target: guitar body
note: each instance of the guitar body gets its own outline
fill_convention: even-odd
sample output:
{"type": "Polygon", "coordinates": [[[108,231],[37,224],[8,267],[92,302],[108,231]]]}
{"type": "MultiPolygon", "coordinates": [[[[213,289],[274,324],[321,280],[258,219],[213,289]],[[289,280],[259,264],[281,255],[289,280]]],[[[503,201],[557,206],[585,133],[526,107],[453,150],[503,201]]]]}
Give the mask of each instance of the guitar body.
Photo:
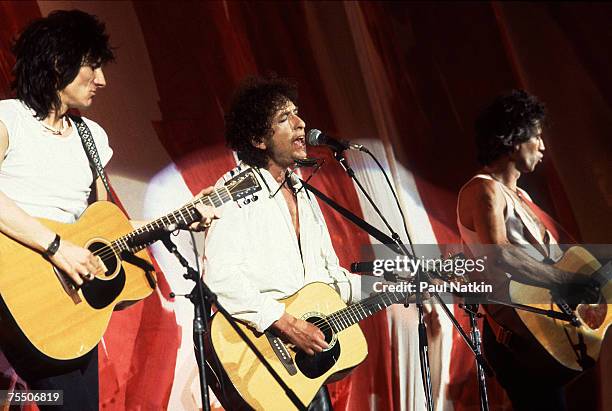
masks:
{"type": "MultiPolygon", "coordinates": [[[[42,223],[59,234],[62,238],[93,251],[97,250],[107,269],[106,273],[98,276],[82,288],[75,288],[66,275],[58,271],[43,256],[9,237],[0,234],[0,292],[3,308],[1,325],[3,344],[10,346],[12,352],[28,345],[29,353],[13,354],[13,361],[20,363],[30,361],[35,365],[46,363],[60,364],[74,362],[97,346],[106,329],[115,306],[122,302],[141,300],[152,293],[156,280],[153,272],[147,272],[135,265],[121,262],[120,258],[111,249],[99,250],[109,244],[115,239],[134,230],[120,209],[110,202],[96,202],[88,208],[76,223],[64,224],[40,219],[42,223]],[[23,337],[28,341],[25,345],[18,338],[23,337]],[[16,325],[18,330],[11,329],[16,325]]],[[[147,251],[139,251],[136,256],[150,264],[147,251]]]]}
{"type": "MultiPolygon", "coordinates": [[[[599,356],[602,342],[612,319],[612,311],[609,304],[612,300],[612,282],[607,282],[602,288],[602,301],[598,304],[581,304],[576,307],[575,314],[581,323],[581,327],[574,327],[567,322],[554,319],[522,310],[516,310],[517,314],[539,343],[562,365],[572,370],[583,371],[582,367],[577,361],[577,356],[571,344],[578,344],[582,338],[586,347],[586,352],[589,357],[596,361],[599,356]]],[[[542,288],[510,281],[510,297],[513,302],[523,304],[542,309],[560,311],[557,305],[553,303],[549,290],[542,288]],[[542,304],[532,304],[541,300],[542,304]]],[[[589,276],[602,267],[598,262],[586,249],[579,247],[572,247],[566,252],[561,260],[554,266],[565,271],[579,273],[589,276]]]]}
{"type": "MultiPolygon", "coordinates": [[[[240,327],[306,407],[310,403],[321,386],[327,382],[339,378],[364,361],[367,355],[367,343],[359,326],[354,324],[338,333],[333,333],[328,327],[320,326],[331,349],[311,357],[287,347],[280,339],[268,333],[262,334],[239,322],[240,327]],[[283,363],[273,345],[281,346],[280,350],[288,354],[291,358],[283,363]]],[[[212,347],[226,375],[218,378],[229,378],[233,387],[229,387],[233,392],[229,393],[226,386],[226,397],[232,398],[238,395],[252,408],[258,410],[283,410],[295,409],[294,405],[271,375],[237,334],[223,316],[217,313],[212,319],[210,332],[212,347]]],[[[298,318],[313,322],[347,306],[329,285],[321,283],[312,283],[302,288],[296,294],[279,301],[285,304],[286,312],[298,318]]],[[[227,409],[245,409],[245,404],[223,404],[227,409]]]]}

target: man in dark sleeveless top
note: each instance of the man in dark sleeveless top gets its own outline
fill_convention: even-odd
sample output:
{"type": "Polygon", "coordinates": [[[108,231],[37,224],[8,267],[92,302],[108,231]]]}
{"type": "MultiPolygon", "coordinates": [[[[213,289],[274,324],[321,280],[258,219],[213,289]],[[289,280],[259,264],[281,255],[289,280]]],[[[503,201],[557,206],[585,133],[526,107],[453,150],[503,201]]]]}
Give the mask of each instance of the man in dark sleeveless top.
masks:
{"type": "MultiPolygon", "coordinates": [[[[489,273],[492,283],[499,284],[510,282],[505,272],[510,273],[512,280],[541,287],[554,289],[571,284],[581,291],[591,291],[582,276],[560,270],[547,263],[559,258],[558,248],[554,246],[559,241],[558,232],[550,223],[551,219],[532,202],[528,194],[516,185],[521,174],[533,172],[544,156],[545,145],[541,135],[545,116],[544,105],[534,97],[523,91],[514,91],[507,95],[499,97],[481,114],[476,123],[476,142],[479,161],[483,167],[460,191],[457,209],[459,229],[464,243],[475,253],[479,243],[502,245],[495,257],[504,271],[489,273]],[[536,252],[528,254],[526,248],[536,252]]],[[[514,311],[496,306],[489,306],[483,334],[483,343],[485,354],[495,371],[497,378],[508,394],[515,410],[562,410],[566,408],[562,387],[567,380],[567,370],[559,365],[539,344],[522,323],[514,311]],[[504,319],[503,325],[510,324],[507,330],[496,321],[498,317],[504,319]]]]}

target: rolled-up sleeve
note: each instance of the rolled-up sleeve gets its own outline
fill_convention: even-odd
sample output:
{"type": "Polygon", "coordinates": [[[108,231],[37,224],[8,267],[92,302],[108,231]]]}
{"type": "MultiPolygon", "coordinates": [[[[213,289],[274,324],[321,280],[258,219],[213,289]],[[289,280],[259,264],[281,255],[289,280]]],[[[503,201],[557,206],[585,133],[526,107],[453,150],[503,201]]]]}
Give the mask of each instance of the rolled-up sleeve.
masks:
{"type": "Polygon", "coordinates": [[[361,276],[349,272],[345,269],[339,266],[336,268],[332,268],[328,267],[328,271],[333,281],[332,285],[336,288],[342,299],[348,304],[354,303],[362,299],[361,282],[361,276]]]}

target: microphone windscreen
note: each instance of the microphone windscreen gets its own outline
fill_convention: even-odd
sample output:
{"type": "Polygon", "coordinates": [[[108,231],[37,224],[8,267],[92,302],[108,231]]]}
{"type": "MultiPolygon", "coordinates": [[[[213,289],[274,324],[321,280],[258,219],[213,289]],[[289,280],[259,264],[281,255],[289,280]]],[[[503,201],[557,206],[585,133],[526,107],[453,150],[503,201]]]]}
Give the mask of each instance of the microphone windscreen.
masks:
{"type": "Polygon", "coordinates": [[[318,163],[318,159],[312,158],[306,158],[304,159],[296,159],[295,162],[299,167],[313,167],[317,165],[318,163]]]}
{"type": "Polygon", "coordinates": [[[307,134],[307,142],[308,144],[313,146],[317,146],[322,144],[323,133],[320,130],[316,129],[311,129],[307,134]]]}
{"type": "Polygon", "coordinates": [[[369,261],[365,262],[353,262],[350,266],[350,271],[353,273],[357,273],[372,272],[374,269],[374,265],[373,261],[369,261]]]}

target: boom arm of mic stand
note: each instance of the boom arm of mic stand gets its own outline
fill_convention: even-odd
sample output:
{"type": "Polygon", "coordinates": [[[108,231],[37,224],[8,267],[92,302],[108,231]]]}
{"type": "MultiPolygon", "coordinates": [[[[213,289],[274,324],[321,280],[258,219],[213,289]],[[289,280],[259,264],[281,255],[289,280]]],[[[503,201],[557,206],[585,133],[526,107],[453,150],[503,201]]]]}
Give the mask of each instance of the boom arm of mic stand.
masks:
{"type": "MultiPolygon", "coordinates": [[[[356,176],[354,171],[347,162],[343,152],[335,152],[334,156],[339,162],[349,176],[358,186],[360,190],[374,209],[392,235],[390,239],[386,234],[384,235],[402,250],[402,254],[409,256],[413,256],[402,242],[399,236],[392,228],[389,223],[364,187],[356,176]]],[[[414,255],[414,250],[411,251],[414,255]]]]}
{"type": "MultiPolygon", "coordinates": [[[[354,172],[347,162],[346,159],[341,151],[337,151],[334,155],[341,165],[358,186],[392,234],[392,238],[381,232],[349,211],[337,204],[310,185],[305,185],[305,187],[349,220],[381,242],[391,248],[396,252],[414,258],[413,254],[410,253],[406,247],[401,241],[399,236],[391,227],[361,183],[356,177],[354,172]],[[394,248],[389,244],[395,244],[394,248]]],[[[423,326],[423,309],[420,296],[421,295],[417,294],[417,301],[419,320],[419,340],[424,387],[426,395],[426,405],[429,410],[433,410],[433,400],[429,370],[428,355],[427,338],[425,330],[423,326]]],[[[435,295],[437,300],[442,306],[444,311],[474,354],[477,361],[488,374],[492,371],[482,356],[476,352],[473,345],[456,319],[441,299],[437,293],[435,295]]],[[[420,272],[416,274],[420,280],[420,272]]],[[[302,181],[302,185],[306,184],[302,181]]]]}
{"type": "Polygon", "coordinates": [[[300,180],[301,184],[309,191],[313,193],[317,197],[339,213],[345,218],[382,243],[393,251],[400,254],[404,254],[404,250],[399,247],[393,239],[347,209],[336,202],[308,183],[301,179],[300,180]]]}
{"type": "Polygon", "coordinates": [[[487,297],[486,303],[498,304],[513,308],[522,310],[549,317],[555,319],[572,323],[575,321],[573,317],[562,312],[558,312],[553,310],[546,310],[522,304],[515,303],[511,302],[498,300],[487,297]]]}
{"type": "MultiPolygon", "coordinates": [[[[305,186],[309,189],[316,195],[342,214],[346,218],[370,234],[375,233],[374,237],[398,253],[414,258],[392,228],[373,200],[356,177],[354,172],[347,162],[342,152],[336,152],[335,156],[345,170],[358,186],[392,234],[392,239],[388,236],[353,214],[322,194],[311,186],[305,186]]],[[[425,393],[425,397],[426,407],[428,411],[434,411],[433,392],[431,382],[431,376],[428,355],[428,346],[426,328],[424,322],[424,318],[422,300],[420,297],[420,291],[417,291],[417,303],[419,322],[418,334],[419,336],[419,347],[421,371],[425,393]]],[[[421,274],[417,273],[418,279],[421,274]]],[[[405,305],[407,307],[407,299],[405,305]]]]}

